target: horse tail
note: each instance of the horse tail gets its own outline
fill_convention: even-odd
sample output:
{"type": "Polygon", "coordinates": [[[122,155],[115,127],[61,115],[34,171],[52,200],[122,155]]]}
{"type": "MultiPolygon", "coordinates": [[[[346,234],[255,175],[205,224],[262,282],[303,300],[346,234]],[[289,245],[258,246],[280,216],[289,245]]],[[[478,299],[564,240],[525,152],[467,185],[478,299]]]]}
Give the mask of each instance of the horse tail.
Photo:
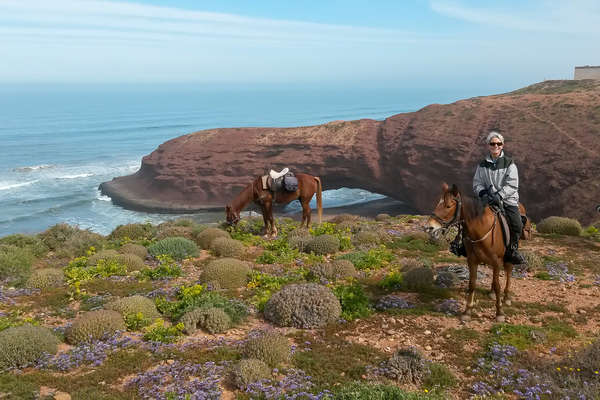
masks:
{"type": "Polygon", "coordinates": [[[321,224],[322,220],[322,209],[323,211],[322,202],[322,185],[321,181],[319,177],[314,177],[317,183],[317,189],[316,196],[317,202],[318,216],[319,224],[321,224]]]}

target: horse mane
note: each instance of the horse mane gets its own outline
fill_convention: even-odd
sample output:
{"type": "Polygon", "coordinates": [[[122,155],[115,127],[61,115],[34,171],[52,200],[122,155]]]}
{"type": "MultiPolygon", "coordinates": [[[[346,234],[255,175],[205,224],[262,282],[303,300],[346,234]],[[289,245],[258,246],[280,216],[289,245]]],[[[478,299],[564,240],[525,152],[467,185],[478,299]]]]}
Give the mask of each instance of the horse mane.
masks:
{"type": "Polygon", "coordinates": [[[464,195],[460,197],[462,197],[463,206],[463,210],[466,219],[473,219],[481,217],[484,213],[485,205],[480,199],[473,196],[464,195]]]}
{"type": "Polygon", "coordinates": [[[235,210],[240,211],[253,199],[254,187],[255,182],[253,181],[245,187],[231,202],[231,207],[235,210]]]}

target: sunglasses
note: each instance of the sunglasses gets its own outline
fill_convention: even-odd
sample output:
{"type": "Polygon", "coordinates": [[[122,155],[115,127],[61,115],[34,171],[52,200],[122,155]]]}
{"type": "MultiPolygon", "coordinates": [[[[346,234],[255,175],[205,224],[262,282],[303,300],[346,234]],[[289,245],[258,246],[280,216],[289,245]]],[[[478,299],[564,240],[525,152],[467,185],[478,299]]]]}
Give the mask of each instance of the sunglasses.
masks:
{"type": "Polygon", "coordinates": [[[503,144],[502,142],[490,142],[489,145],[492,146],[496,146],[500,147],[504,145],[503,144]]]}

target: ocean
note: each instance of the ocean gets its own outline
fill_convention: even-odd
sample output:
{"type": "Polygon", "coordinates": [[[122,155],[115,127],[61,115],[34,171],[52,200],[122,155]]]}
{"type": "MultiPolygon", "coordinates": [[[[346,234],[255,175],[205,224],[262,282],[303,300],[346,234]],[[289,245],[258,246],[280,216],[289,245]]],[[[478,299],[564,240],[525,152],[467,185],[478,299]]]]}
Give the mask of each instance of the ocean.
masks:
{"type": "MultiPolygon", "coordinates": [[[[15,233],[37,233],[55,224],[64,222],[106,235],[118,225],[136,222],[159,223],[178,215],[135,212],[112,204],[111,199],[98,191],[98,185],[115,177],[133,173],[139,169],[142,157],[167,140],[189,133],[208,128],[254,126],[284,127],[312,125],[337,120],[351,120],[363,118],[382,119],[398,113],[414,111],[430,103],[448,103],[474,94],[445,90],[408,90],[385,88],[305,87],[301,86],[264,88],[232,86],[134,85],[55,86],[9,85],[0,87],[0,237],[15,233]]],[[[324,192],[324,207],[333,207],[378,199],[384,196],[357,188],[344,188],[324,192]]],[[[215,212],[193,214],[196,220],[209,222],[224,219],[224,215],[215,212]]],[[[291,206],[287,209],[292,212],[299,206],[291,206]]]]}

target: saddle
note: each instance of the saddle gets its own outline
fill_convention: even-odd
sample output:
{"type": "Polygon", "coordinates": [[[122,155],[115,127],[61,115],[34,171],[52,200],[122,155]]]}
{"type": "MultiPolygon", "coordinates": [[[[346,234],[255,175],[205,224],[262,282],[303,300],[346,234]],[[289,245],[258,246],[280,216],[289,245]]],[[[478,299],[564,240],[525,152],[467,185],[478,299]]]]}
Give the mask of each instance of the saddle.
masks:
{"type": "Polygon", "coordinates": [[[291,192],[295,192],[298,188],[298,181],[293,172],[290,172],[288,168],[284,168],[281,172],[277,172],[271,169],[269,174],[261,177],[262,186],[263,190],[268,190],[274,193],[286,191],[291,192]]]}
{"type": "MultiPolygon", "coordinates": [[[[497,214],[499,218],[500,224],[502,230],[505,247],[508,247],[510,242],[510,229],[503,208],[493,207],[493,209],[497,214]]],[[[521,233],[521,239],[526,240],[531,240],[531,222],[527,216],[523,213],[523,209],[520,204],[519,208],[521,216],[522,225],[523,227],[521,233]]]]}

